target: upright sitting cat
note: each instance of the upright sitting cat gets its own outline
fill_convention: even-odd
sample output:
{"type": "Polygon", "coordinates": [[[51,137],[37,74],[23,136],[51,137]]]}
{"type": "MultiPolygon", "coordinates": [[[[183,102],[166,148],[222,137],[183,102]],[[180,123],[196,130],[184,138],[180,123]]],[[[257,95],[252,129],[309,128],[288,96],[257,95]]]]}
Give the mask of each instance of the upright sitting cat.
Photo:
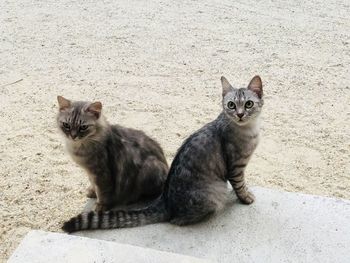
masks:
{"type": "Polygon", "coordinates": [[[140,131],[123,127],[119,125],[110,125],[102,114],[102,104],[99,102],[87,102],[75,101],[73,102],[58,95],[59,111],[57,118],[57,123],[65,138],[66,147],[73,160],[87,171],[91,185],[88,191],[88,197],[97,197],[96,211],[104,211],[109,209],[115,205],[124,204],[128,204],[139,201],[145,197],[150,197],[154,198],[160,195],[163,189],[168,170],[167,162],[162,149],[158,143],[140,131]]]}
{"type": "Polygon", "coordinates": [[[101,229],[131,227],[147,224],[167,221],[174,224],[183,225],[195,223],[214,213],[224,206],[227,196],[227,180],[231,183],[236,194],[240,201],[245,204],[251,204],[254,200],[254,195],[247,189],[244,172],[250,158],[258,143],[259,127],[259,117],[263,104],[263,92],[261,79],[256,75],[250,82],[247,88],[233,88],[225,78],[221,78],[223,90],[222,95],[223,112],[214,120],[190,136],[179,149],[172,163],[162,195],[145,208],[110,211],[103,213],[83,213],[63,224],[63,231],[70,232],[86,229],[101,229]]]}

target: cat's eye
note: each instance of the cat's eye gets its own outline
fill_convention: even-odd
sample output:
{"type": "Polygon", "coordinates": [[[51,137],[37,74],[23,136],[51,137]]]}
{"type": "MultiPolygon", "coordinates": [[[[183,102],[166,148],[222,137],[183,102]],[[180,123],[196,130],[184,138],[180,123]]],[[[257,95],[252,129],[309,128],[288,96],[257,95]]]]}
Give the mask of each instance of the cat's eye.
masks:
{"type": "Polygon", "coordinates": [[[230,101],[227,103],[227,107],[232,110],[236,108],[236,106],[234,102],[230,101]]]}
{"type": "Polygon", "coordinates": [[[254,103],[253,101],[249,100],[245,103],[245,108],[247,108],[248,109],[253,107],[254,103]]]}
{"type": "Polygon", "coordinates": [[[88,125],[81,125],[79,129],[81,130],[79,131],[86,131],[88,129],[88,125]]]}
{"type": "Polygon", "coordinates": [[[62,123],[64,124],[62,124],[64,128],[64,129],[69,130],[70,130],[70,125],[68,123],[64,122],[62,123]]]}

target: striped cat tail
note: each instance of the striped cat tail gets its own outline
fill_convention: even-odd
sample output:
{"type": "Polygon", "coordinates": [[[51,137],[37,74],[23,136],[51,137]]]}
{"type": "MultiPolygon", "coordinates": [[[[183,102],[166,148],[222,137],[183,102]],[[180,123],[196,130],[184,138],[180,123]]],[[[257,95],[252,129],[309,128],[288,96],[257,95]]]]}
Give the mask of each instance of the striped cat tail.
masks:
{"type": "Polygon", "coordinates": [[[63,224],[62,229],[64,231],[70,233],[82,230],[103,229],[123,228],[130,227],[134,227],[149,224],[168,221],[169,219],[168,212],[166,211],[164,202],[162,198],[159,198],[147,207],[138,209],[128,210],[114,210],[103,212],[97,212],[93,211],[87,212],[82,213],[77,216],[72,218],[68,221],[63,224]]]}

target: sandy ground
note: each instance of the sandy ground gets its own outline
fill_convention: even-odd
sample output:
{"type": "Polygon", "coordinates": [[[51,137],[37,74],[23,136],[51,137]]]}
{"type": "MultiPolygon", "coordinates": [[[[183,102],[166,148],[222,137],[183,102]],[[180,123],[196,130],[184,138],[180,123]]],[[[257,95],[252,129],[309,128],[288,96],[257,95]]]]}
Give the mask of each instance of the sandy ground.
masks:
{"type": "Polygon", "coordinates": [[[160,141],[170,162],[182,141],[195,130],[216,117],[220,111],[221,88],[219,78],[223,74],[235,85],[246,85],[254,74],[260,74],[265,84],[266,104],[263,114],[262,141],[248,169],[249,184],[294,191],[350,199],[350,133],[350,7],[348,1],[281,1],[224,0],[182,1],[133,1],[127,0],[83,1],[63,0],[57,1],[5,0],[0,2],[0,121],[0,261],[4,261],[30,229],[58,231],[62,222],[80,211],[86,201],[85,194],[87,179],[82,170],[73,163],[65,152],[55,125],[56,98],[58,94],[74,99],[89,100],[101,100],[104,104],[105,114],[111,122],[142,129],[160,141]],[[3,86],[21,79],[19,83],[3,86]]]}

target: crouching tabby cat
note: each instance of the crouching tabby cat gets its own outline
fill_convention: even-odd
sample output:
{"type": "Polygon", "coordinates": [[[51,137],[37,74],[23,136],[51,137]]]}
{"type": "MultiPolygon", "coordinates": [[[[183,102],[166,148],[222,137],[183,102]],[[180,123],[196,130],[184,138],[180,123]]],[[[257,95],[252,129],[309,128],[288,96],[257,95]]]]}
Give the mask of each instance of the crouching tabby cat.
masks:
{"type": "Polygon", "coordinates": [[[70,232],[86,229],[101,229],[131,227],[165,221],[179,225],[183,225],[195,223],[214,213],[224,206],[227,196],[227,180],[231,184],[239,200],[245,204],[251,204],[254,200],[254,195],[247,189],[244,172],[250,158],[258,143],[259,127],[259,117],[263,104],[263,97],[262,83],[259,76],[255,76],[250,82],[247,88],[233,88],[226,79],[222,76],[223,97],[222,101],[223,111],[217,118],[190,136],[179,149],[172,163],[162,195],[145,208],[120,210],[96,213],[96,212],[83,213],[63,224],[63,231],[70,232]]]}
{"type": "Polygon", "coordinates": [[[168,171],[167,161],[159,144],[141,131],[127,128],[117,125],[110,125],[101,113],[102,105],[100,102],[87,102],[75,101],[73,102],[58,95],[59,111],[57,118],[57,123],[65,138],[66,147],[73,160],[87,171],[91,185],[88,191],[88,197],[97,197],[96,207],[95,211],[104,211],[109,209],[115,205],[124,204],[128,204],[139,201],[144,198],[155,198],[161,194],[168,171]]]}

